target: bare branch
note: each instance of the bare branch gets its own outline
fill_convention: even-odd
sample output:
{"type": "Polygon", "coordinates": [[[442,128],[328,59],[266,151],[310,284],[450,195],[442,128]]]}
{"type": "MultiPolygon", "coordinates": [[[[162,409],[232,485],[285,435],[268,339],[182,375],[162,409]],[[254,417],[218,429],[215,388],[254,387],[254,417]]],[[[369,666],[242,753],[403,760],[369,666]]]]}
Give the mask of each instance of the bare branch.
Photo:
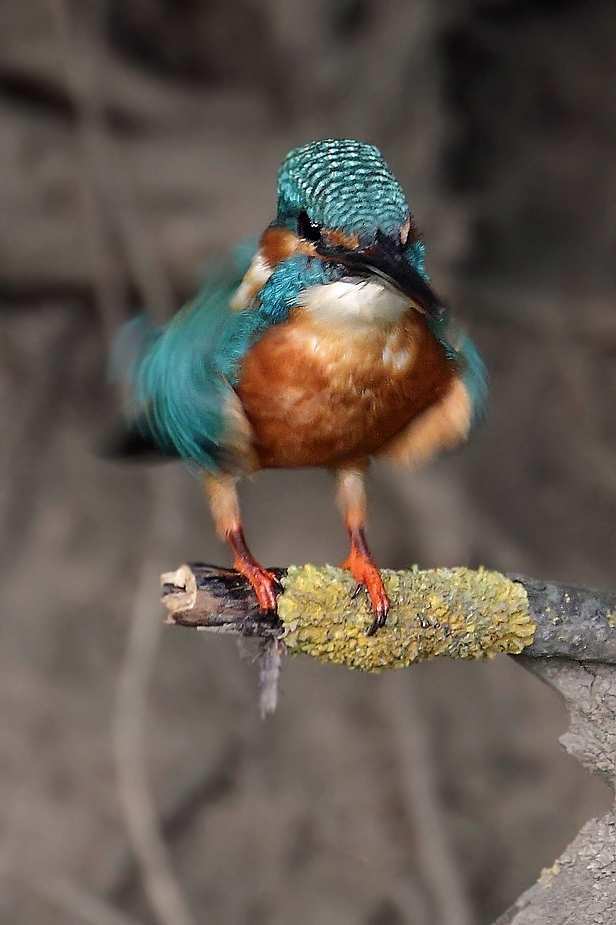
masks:
{"type": "MultiPolygon", "coordinates": [[[[543,871],[537,883],[524,893],[494,925],[564,925],[573,921],[578,925],[612,925],[616,911],[616,813],[612,812],[600,818],[589,821],[571,844],[552,866],[543,871]]],[[[563,698],[569,715],[570,727],[560,740],[566,750],[590,770],[606,779],[613,789],[616,785],[616,764],[613,746],[616,735],[616,667],[594,663],[581,664],[563,659],[536,658],[532,659],[523,656],[520,661],[557,691],[563,698]]]]}

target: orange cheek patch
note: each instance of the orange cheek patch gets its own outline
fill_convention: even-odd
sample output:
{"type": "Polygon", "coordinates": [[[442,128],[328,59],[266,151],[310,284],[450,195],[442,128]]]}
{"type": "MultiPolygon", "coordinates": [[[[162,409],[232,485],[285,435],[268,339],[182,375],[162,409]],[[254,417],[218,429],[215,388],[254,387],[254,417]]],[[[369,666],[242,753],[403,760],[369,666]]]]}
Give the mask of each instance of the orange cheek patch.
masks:
{"type": "Polygon", "coordinates": [[[347,235],[339,231],[333,230],[326,230],[323,235],[332,246],[341,247],[348,249],[357,249],[359,246],[359,239],[357,235],[347,235]]]}
{"type": "MultiPolygon", "coordinates": [[[[282,261],[292,256],[299,255],[314,257],[319,256],[313,243],[302,238],[290,230],[278,227],[271,227],[266,230],[260,240],[260,253],[269,266],[273,268],[282,261]]],[[[347,235],[337,230],[327,230],[322,233],[324,238],[330,246],[352,250],[359,248],[359,239],[357,235],[347,235]]]]}
{"type": "Polygon", "coordinates": [[[310,242],[306,241],[293,232],[279,227],[273,227],[266,230],[260,240],[260,253],[269,266],[273,268],[282,261],[294,255],[304,255],[313,257],[317,256],[314,246],[310,242]]]}

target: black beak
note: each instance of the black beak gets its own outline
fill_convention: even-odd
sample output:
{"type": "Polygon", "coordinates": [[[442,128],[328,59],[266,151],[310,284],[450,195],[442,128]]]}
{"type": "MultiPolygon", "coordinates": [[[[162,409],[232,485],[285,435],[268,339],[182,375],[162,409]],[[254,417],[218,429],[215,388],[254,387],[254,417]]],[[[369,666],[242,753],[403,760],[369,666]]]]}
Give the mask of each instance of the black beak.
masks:
{"type": "Polygon", "coordinates": [[[428,283],[408,261],[401,244],[378,230],[369,245],[355,249],[345,248],[341,246],[330,246],[323,242],[317,243],[315,247],[320,256],[330,259],[343,266],[349,271],[349,275],[366,278],[378,276],[410,299],[422,313],[436,321],[440,320],[446,308],[428,283]]]}

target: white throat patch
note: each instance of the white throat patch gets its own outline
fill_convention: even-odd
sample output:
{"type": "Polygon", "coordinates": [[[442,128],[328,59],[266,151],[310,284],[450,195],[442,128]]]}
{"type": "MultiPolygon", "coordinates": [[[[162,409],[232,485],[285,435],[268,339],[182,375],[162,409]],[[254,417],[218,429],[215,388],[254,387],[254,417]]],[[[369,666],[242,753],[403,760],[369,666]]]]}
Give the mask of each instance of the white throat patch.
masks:
{"type": "Polygon", "coordinates": [[[365,325],[392,323],[399,319],[411,306],[410,300],[378,280],[363,280],[358,282],[350,282],[340,281],[309,287],[300,296],[299,303],[318,320],[328,323],[336,324],[353,323],[365,325]]]}

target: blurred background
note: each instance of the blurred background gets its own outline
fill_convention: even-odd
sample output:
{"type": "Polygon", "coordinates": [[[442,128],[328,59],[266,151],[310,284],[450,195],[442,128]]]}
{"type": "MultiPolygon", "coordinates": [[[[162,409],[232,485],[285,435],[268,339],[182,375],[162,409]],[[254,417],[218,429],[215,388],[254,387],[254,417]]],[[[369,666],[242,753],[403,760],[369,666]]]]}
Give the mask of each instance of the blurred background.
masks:
{"type": "MultiPolygon", "coordinates": [[[[198,481],[181,467],[121,467],[95,454],[114,410],[106,382],[106,358],[115,330],[138,310],[162,321],[197,289],[209,263],[243,237],[260,232],[274,215],[276,167],[290,148],[318,137],[355,137],[378,144],[401,181],[428,245],[428,264],[435,286],[466,321],[488,364],[492,413],[465,450],[414,476],[374,467],[370,540],[379,564],[390,567],[477,564],[590,586],[614,587],[616,492],[616,262],[616,8],[607,0],[269,0],[22,0],[0,5],[0,387],[3,406],[0,673],[0,921],[25,925],[101,925],[218,923],[237,925],[479,925],[490,922],[553,861],[586,819],[605,810],[613,795],[560,750],[565,713],[555,694],[506,657],[487,664],[431,663],[387,677],[369,677],[300,659],[284,663],[279,711],[262,723],[258,713],[254,651],[240,652],[233,641],[161,625],[157,575],[192,560],[229,564],[228,551],[215,539],[198,481]],[[159,853],[151,813],[161,814],[170,863],[159,853]]],[[[257,557],[268,564],[340,562],[347,550],[327,473],[262,474],[243,489],[247,536],[257,557]]]]}

